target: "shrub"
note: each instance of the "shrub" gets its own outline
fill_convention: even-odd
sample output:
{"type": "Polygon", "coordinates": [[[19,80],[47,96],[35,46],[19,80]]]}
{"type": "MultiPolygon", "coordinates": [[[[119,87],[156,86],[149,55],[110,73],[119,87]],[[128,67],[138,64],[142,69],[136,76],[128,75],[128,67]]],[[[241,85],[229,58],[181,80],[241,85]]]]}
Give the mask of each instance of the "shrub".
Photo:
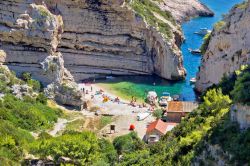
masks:
{"type": "Polygon", "coordinates": [[[38,93],[41,89],[41,85],[39,81],[31,79],[32,80],[28,80],[27,83],[28,85],[32,87],[34,91],[38,91],[38,93]]]}
{"type": "Polygon", "coordinates": [[[47,98],[44,93],[39,93],[39,94],[36,99],[36,101],[46,105],[47,103],[47,98]]]}
{"type": "Polygon", "coordinates": [[[238,76],[234,86],[233,92],[232,90],[231,94],[232,96],[234,101],[237,102],[239,102],[245,104],[250,104],[250,70],[249,68],[244,71],[238,76]]]}
{"type": "Polygon", "coordinates": [[[135,132],[133,132],[129,133],[129,134],[117,137],[114,139],[113,144],[116,150],[119,155],[125,153],[131,152],[141,149],[143,149],[144,145],[144,144],[140,139],[135,132]]]}
{"type": "Polygon", "coordinates": [[[225,27],[226,23],[225,21],[221,21],[217,22],[214,26],[214,28],[217,32],[218,31],[225,27]]]}
{"type": "Polygon", "coordinates": [[[21,78],[26,82],[29,80],[31,80],[31,73],[27,72],[23,72],[21,75],[21,78]]]}
{"type": "Polygon", "coordinates": [[[75,166],[76,165],[91,165],[96,161],[100,160],[101,157],[100,152],[100,148],[99,146],[97,137],[93,133],[86,131],[85,132],[79,133],[77,132],[65,133],[61,136],[57,137],[53,137],[49,139],[42,140],[38,140],[30,145],[30,153],[38,155],[43,158],[50,156],[57,162],[60,157],[67,157],[71,159],[75,166]]]}
{"type": "Polygon", "coordinates": [[[157,109],[153,112],[153,116],[157,118],[158,119],[162,118],[163,114],[163,113],[162,109],[157,109]]]}
{"type": "Polygon", "coordinates": [[[207,33],[203,39],[203,42],[200,49],[202,54],[206,54],[205,53],[208,47],[211,37],[211,33],[208,33],[208,35],[207,33]]]}
{"type": "Polygon", "coordinates": [[[35,101],[24,100],[24,101],[20,100],[16,98],[12,95],[5,95],[2,102],[1,100],[0,103],[0,119],[2,119],[7,120],[11,122],[16,126],[24,129],[33,131],[34,130],[45,129],[50,127],[54,124],[53,123],[57,121],[57,117],[59,116],[61,112],[57,109],[53,109],[47,106],[42,104],[35,101]]]}

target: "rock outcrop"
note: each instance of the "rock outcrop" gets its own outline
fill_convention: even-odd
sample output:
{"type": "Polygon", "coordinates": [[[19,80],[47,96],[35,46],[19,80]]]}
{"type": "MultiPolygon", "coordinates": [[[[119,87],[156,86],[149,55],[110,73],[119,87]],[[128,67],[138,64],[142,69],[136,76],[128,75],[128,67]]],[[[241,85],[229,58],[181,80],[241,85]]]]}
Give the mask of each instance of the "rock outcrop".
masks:
{"type": "MultiPolygon", "coordinates": [[[[68,94],[63,94],[60,89],[56,87],[61,87],[64,83],[75,85],[73,89],[77,91],[77,86],[69,75],[67,70],[64,67],[64,61],[60,53],[57,49],[63,30],[63,24],[61,16],[52,14],[45,5],[30,3],[26,1],[4,1],[6,0],[0,2],[0,42],[1,61],[11,69],[17,72],[17,74],[21,74],[22,72],[27,71],[32,73],[33,78],[37,79],[45,85],[55,86],[55,94],[59,94],[58,101],[61,98],[69,98],[68,94]]],[[[80,106],[79,103],[83,103],[81,91],[74,93],[79,101],[78,104],[68,102],[71,100],[61,104],[67,104],[76,106],[80,106]]]]}
{"type": "Polygon", "coordinates": [[[197,75],[196,89],[201,92],[205,90],[214,84],[218,84],[221,79],[224,75],[228,75],[232,74],[236,70],[237,70],[243,65],[250,63],[250,3],[249,1],[234,7],[227,16],[225,16],[224,20],[216,24],[213,31],[205,54],[203,55],[200,70],[197,75]]]}
{"type": "Polygon", "coordinates": [[[198,0],[177,0],[171,1],[167,0],[163,0],[160,4],[161,9],[164,10],[171,12],[173,16],[177,21],[177,22],[181,22],[186,21],[192,17],[201,16],[214,16],[214,14],[208,7],[204,5],[198,0]]]}

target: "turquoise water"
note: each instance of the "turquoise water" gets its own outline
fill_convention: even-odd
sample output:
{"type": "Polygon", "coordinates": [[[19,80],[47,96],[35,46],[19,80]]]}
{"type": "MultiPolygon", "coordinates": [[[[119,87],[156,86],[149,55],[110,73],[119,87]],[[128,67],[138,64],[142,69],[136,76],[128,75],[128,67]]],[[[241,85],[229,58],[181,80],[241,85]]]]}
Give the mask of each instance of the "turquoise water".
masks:
{"type": "Polygon", "coordinates": [[[201,56],[197,55],[193,55],[188,51],[188,47],[189,48],[195,49],[200,47],[202,43],[202,37],[194,34],[195,31],[199,31],[200,28],[205,28],[212,29],[213,25],[218,21],[222,19],[223,14],[226,14],[234,5],[243,1],[244,0],[201,0],[201,2],[205,4],[214,11],[215,15],[214,17],[198,17],[191,20],[182,24],[182,28],[186,39],[181,48],[183,55],[184,62],[184,66],[187,71],[187,75],[186,80],[182,81],[176,82],[167,81],[156,76],[126,76],[116,77],[112,79],[97,81],[107,85],[111,89],[120,93],[125,93],[131,96],[136,96],[141,98],[145,98],[145,92],[151,90],[155,90],[160,96],[164,91],[168,91],[172,95],[176,94],[180,94],[184,100],[188,101],[192,101],[196,100],[196,95],[193,89],[193,85],[190,85],[189,79],[195,76],[197,71],[200,63],[201,56]]]}

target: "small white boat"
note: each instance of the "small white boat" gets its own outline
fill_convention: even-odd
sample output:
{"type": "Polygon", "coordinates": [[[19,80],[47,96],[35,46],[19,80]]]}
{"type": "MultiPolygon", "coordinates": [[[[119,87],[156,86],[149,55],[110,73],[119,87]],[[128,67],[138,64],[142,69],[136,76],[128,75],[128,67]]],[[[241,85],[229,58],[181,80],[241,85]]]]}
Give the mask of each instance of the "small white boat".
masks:
{"type": "Polygon", "coordinates": [[[211,33],[211,30],[209,30],[206,28],[200,28],[200,31],[196,32],[193,33],[196,34],[204,36],[209,33],[211,33]]]}
{"type": "Polygon", "coordinates": [[[196,83],[196,78],[194,77],[190,79],[190,83],[192,84],[196,83]]]}
{"type": "Polygon", "coordinates": [[[166,92],[164,92],[163,91],[162,96],[159,101],[159,105],[162,106],[167,106],[169,101],[172,101],[173,100],[171,96],[170,97],[170,93],[166,92]]]}
{"type": "Polygon", "coordinates": [[[194,50],[190,48],[189,49],[188,48],[189,52],[195,55],[201,54],[201,50],[199,49],[194,49],[194,50]]]}
{"type": "Polygon", "coordinates": [[[112,76],[106,76],[106,79],[114,79],[114,77],[112,76]]]}

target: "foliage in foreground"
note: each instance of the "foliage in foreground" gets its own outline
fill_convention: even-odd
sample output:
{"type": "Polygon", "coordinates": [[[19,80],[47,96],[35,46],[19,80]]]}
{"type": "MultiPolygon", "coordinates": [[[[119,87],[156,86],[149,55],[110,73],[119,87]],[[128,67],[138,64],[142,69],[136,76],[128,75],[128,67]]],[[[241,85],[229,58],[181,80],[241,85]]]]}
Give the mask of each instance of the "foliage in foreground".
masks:
{"type": "Polygon", "coordinates": [[[15,126],[24,129],[31,131],[45,129],[53,126],[54,122],[57,122],[57,117],[61,114],[60,110],[54,109],[51,108],[39,102],[33,101],[23,101],[14,97],[13,95],[7,95],[1,100],[0,101],[0,120],[4,120],[9,121],[15,126]]]}
{"type": "Polygon", "coordinates": [[[108,163],[113,163],[116,158],[116,152],[114,148],[110,142],[102,139],[98,139],[95,134],[91,132],[85,131],[81,133],[73,131],[67,131],[61,136],[43,139],[39,139],[30,145],[30,153],[37,155],[42,158],[46,158],[48,156],[52,156],[56,164],[61,157],[67,157],[71,159],[73,164],[82,165],[89,165],[102,164],[104,165],[108,163]]]}

